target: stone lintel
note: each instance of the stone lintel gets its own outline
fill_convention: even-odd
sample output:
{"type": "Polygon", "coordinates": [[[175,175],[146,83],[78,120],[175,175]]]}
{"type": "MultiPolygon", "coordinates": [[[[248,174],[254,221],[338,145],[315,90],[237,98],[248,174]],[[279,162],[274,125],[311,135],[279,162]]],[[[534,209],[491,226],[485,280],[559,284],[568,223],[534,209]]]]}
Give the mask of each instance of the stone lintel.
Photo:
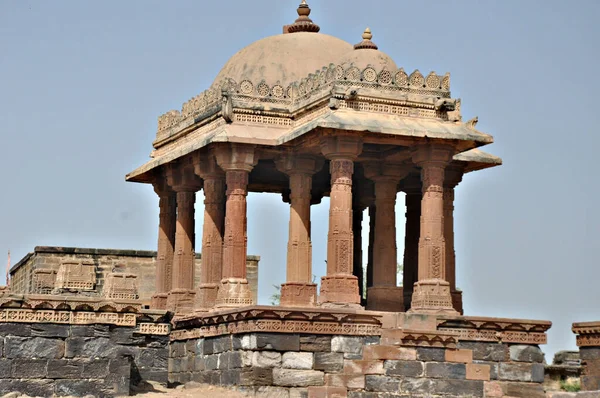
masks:
{"type": "Polygon", "coordinates": [[[204,179],[215,178],[225,178],[225,175],[223,171],[217,163],[213,151],[207,154],[201,154],[200,152],[196,152],[193,157],[194,170],[196,175],[204,179]]]}
{"type": "Polygon", "coordinates": [[[407,176],[413,169],[413,164],[400,164],[390,163],[383,161],[370,161],[363,163],[365,177],[371,180],[390,180],[398,182],[407,176]]]}
{"type": "Polygon", "coordinates": [[[225,171],[236,170],[241,170],[250,172],[258,162],[259,158],[255,145],[237,144],[233,143],[228,145],[220,145],[215,147],[214,152],[216,159],[218,165],[225,171]]]}
{"type": "Polygon", "coordinates": [[[456,150],[453,146],[445,143],[432,143],[428,144],[417,145],[412,151],[412,158],[414,163],[418,165],[428,162],[439,162],[444,165],[450,162],[456,150]]]}
{"type": "Polygon", "coordinates": [[[282,156],[276,159],[275,164],[278,170],[287,175],[294,174],[294,173],[312,175],[316,173],[322,169],[324,164],[324,159],[309,155],[291,153],[282,156]]]}
{"type": "Polygon", "coordinates": [[[178,192],[195,192],[202,188],[202,180],[195,174],[192,162],[188,159],[182,159],[177,162],[168,164],[166,170],[167,184],[174,190],[178,192]]]}
{"type": "Polygon", "coordinates": [[[354,160],[359,156],[362,151],[363,143],[361,138],[354,135],[339,135],[323,137],[320,144],[322,153],[327,159],[345,159],[354,160]]]}

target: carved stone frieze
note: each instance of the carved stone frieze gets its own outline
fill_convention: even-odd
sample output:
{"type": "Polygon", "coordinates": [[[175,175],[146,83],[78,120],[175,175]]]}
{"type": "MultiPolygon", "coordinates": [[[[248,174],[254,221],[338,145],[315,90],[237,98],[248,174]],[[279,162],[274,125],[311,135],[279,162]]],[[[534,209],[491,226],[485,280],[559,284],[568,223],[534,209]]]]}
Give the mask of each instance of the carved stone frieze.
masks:
{"type": "Polygon", "coordinates": [[[522,344],[547,344],[547,339],[546,331],[551,327],[551,322],[547,321],[534,321],[514,319],[493,318],[479,317],[467,317],[437,316],[437,330],[457,333],[460,341],[481,341],[511,343],[522,344]]]}
{"type": "Polygon", "coordinates": [[[141,334],[160,335],[168,335],[170,331],[170,324],[164,323],[140,323],[138,328],[137,333],[141,334]]]}
{"type": "Polygon", "coordinates": [[[94,263],[90,261],[65,261],[60,264],[56,278],[56,288],[61,289],[81,291],[92,291],[95,289],[96,279],[96,272],[94,263]]]}
{"type": "Polygon", "coordinates": [[[53,269],[42,268],[38,268],[33,270],[33,293],[42,294],[50,294],[55,287],[57,271],[53,269]]]}
{"type": "Polygon", "coordinates": [[[137,280],[137,275],[129,273],[108,273],[106,277],[102,295],[107,298],[114,299],[121,299],[136,300],[139,298],[137,280]]]}
{"type": "Polygon", "coordinates": [[[600,347],[600,322],[581,322],[579,323],[574,323],[572,326],[572,331],[577,335],[576,337],[577,347],[600,347]]]}

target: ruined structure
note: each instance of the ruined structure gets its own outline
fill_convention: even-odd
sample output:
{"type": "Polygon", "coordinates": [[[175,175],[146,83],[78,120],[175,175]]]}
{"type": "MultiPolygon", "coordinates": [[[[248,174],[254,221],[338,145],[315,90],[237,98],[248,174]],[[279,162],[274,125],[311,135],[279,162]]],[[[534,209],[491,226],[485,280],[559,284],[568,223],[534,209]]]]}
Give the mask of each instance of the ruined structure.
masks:
{"type": "Polygon", "coordinates": [[[500,159],[476,148],[492,143],[494,138],[476,129],[477,118],[463,122],[460,100],[451,98],[449,74],[407,72],[377,46],[368,28],[356,46],[320,32],[320,27],[311,20],[309,7],[304,0],[298,9],[298,19],[280,34],[254,42],[230,58],[209,89],[160,117],[150,161],[125,176],[128,181],[152,184],[160,200],[157,289],[152,305],[174,311],[169,378],[172,383],[195,381],[242,386],[257,393],[264,386],[276,386],[283,395],[382,397],[389,392],[454,396],[543,397],[544,359],[538,345],[545,343],[550,322],[462,316],[462,295],[456,285],[453,222],[454,190],[466,173],[502,164],[500,159]],[[281,290],[281,307],[251,306],[246,267],[248,192],[277,192],[290,207],[286,281],[281,290]],[[330,204],[326,275],[321,278],[319,291],[311,279],[310,207],[327,195],[330,204]],[[201,188],[206,196],[202,244],[202,283],[193,288],[194,197],[201,188]],[[407,194],[405,267],[402,287],[397,287],[395,201],[399,190],[407,194]],[[369,253],[361,254],[361,216],[368,207],[370,218],[369,253]],[[361,280],[367,279],[366,303],[361,301],[361,280]],[[362,275],[362,258],[368,258],[367,274],[362,275]]]}

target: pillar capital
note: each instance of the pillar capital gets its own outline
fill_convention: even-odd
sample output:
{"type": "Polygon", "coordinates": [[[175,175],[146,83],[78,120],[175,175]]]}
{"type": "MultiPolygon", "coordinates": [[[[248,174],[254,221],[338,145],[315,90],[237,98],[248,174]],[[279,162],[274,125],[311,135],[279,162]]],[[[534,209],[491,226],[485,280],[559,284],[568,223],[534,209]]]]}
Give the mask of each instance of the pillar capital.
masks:
{"type": "Polygon", "coordinates": [[[214,152],[217,164],[225,171],[243,171],[250,172],[258,162],[258,158],[255,145],[235,144],[231,144],[227,145],[222,145],[215,148],[214,152]]]}
{"type": "Polygon", "coordinates": [[[202,180],[195,174],[192,162],[188,159],[178,161],[168,164],[165,172],[167,183],[171,189],[177,192],[195,192],[202,188],[202,180]]]}
{"type": "Polygon", "coordinates": [[[451,162],[445,169],[445,173],[444,188],[450,189],[454,189],[462,180],[464,173],[464,167],[457,165],[451,162]]]}
{"type": "Polygon", "coordinates": [[[173,194],[174,192],[168,184],[165,171],[161,171],[157,172],[154,180],[152,183],[155,192],[159,197],[163,197],[168,196],[173,194]]]}
{"type": "Polygon", "coordinates": [[[387,180],[395,181],[397,183],[408,175],[413,169],[412,165],[389,163],[382,161],[371,161],[363,163],[364,173],[367,178],[374,181],[387,180]]]}
{"type": "Polygon", "coordinates": [[[205,180],[208,179],[221,179],[225,177],[225,173],[217,163],[216,158],[212,152],[203,156],[199,153],[194,154],[193,161],[194,171],[196,175],[205,180]]]}
{"type": "Polygon", "coordinates": [[[324,162],[323,158],[318,158],[314,156],[290,153],[290,154],[283,155],[275,160],[275,164],[278,170],[287,175],[300,174],[313,175],[322,169],[324,162]]]}
{"type": "Polygon", "coordinates": [[[441,167],[445,167],[451,160],[456,151],[453,145],[432,143],[433,144],[428,144],[420,145],[414,148],[411,153],[413,162],[417,165],[421,167],[428,165],[441,167]]]}
{"type": "Polygon", "coordinates": [[[328,136],[323,138],[320,145],[322,154],[328,159],[332,160],[335,159],[343,159],[354,160],[359,156],[362,151],[363,143],[359,137],[348,135],[340,135],[338,136],[328,136]]]}

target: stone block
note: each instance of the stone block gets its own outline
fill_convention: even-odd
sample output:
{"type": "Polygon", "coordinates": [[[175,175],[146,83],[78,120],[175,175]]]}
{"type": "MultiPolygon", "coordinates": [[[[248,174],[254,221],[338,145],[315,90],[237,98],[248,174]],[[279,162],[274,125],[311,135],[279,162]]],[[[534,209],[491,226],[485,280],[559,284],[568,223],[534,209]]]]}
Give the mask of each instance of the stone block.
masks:
{"type": "Polygon", "coordinates": [[[281,353],[270,351],[258,351],[253,353],[252,362],[252,367],[265,368],[272,368],[281,366],[282,358],[281,353]]]}
{"type": "Polygon", "coordinates": [[[94,337],[94,329],[92,326],[84,325],[71,325],[70,331],[70,335],[67,337],[94,337]]]}
{"type": "Polygon", "coordinates": [[[203,353],[204,347],[204,339],[197,339],[196,341],[195,339],[194,353],[197,357],[198,356],[204,355],[204,351],[203,353]]]}
{"type": "Polygon", "coordinates": [[[324,373],[320,371],[308,370],[282,369],[276,367],[273,371],[273,383],[278,386],[297,387],[319,386],[324,384],[324,373]]]}
{"type": "Polygon", "coordinates": [[[245,350],[253,350],[257,349],[257,340],[256,335],[252,334],[248,334],[243,336],[242,336],[240,341],[241,345],[241,348],[245,350]]]}
{"type": "Polygon", "coordinates": [[[241,370],[240,375],[239,385],[244,386],[268,386],[273,385],[273,370],[270,368],[254,368],[245,368],[241,370]]]}
{"type": "Polygon", "coordinates": [[[501,380],[511,381],[530,382],[532,381],[532,364],[526,363],[500,363],[498,370],[498,378],[501,380]]]}
{"type": "Polygon", "coordinates": [[[384,363],[384,367],[386,375],[391,376],[416,377],[419,377],[423,375],[423,363],[416,361],[387,360],[384,363]]]}
{"type": "Polygon", "coordinates": [[[306,336],[300,336],[300,351],[321,352],[327,352],[331,351],[331,342],[332,338],[329,336],[325,336],[310,335],[306,336]]]}
{"type": "Polygon", "coordinates": [[[432,362],[425,364],[425,376],[432,378],[455,379],[466,379],[466,365],[458,363],[438,363],[432,362]]]}
{"type": "Polygon", "coordinates": [[[11,377],[12,365],[12,360],[8,359],[0,359],[0,379],[10,378],[11,377]]]}
{"type": "Polygon", "coordinates": [[[538,346],[526,345],[514,345],[509,347],[510,359],[512,361],[527,362],[544,363],[544,354],[538,346]]]}
{"type": "Polygon", "coordinates": [[[121,358],[119,359],[111,359],[109,362],[109,373],[105,380],[105,384],[111,388],[115,395],[129,395],[129,390],[131,370],[131,362],[126,358],[121,358]]]}
{"type": "Polygon", "coordinates": [[[490,367],[490,380],[498,380],[498,373],[499,363],[497,362],[479,361],[475,361],[472,363],[480,365],[486,365],[490,367]]]}
{"type": "Polygon", "coordinates": [[[218,365],[217,369],[222,370],[226,370],[227,368],[228,370],[230,353],[228,352],[222,352],[224,353],[216,354],[218,357],[218,365]]]}
{"type": "Polygon", "coordinates": [[[13,362],[12,374],[12,378],[23,379],[41,379],[46,378],[47,374],[47,367],[48,359],[15,359],[13,362]]]}
{"type": "Polygon", "coordinates": [[[479,342],[458,342],[458,349],[468,349],[473,351],[473,360],[497,362],[508,361],[509,357],[509,349],[506,344],[479,342]]]}
{"type": "Polygon", "coordinates": [[[55,384],[55,394],[59,396],[70,396],[77,397],[92,396],[103,397],[112,396],[114,392],[111,385],[107,385],[99,380],[57,380],[55,384]]]}
{"type": "Polygon", "coordinates": [[[373,345],[365,346],[363,350],[363,355],[362,359],[367,360],[395,360],[414,361],[417,357],[417,353],[415,348],[410,348],[391,346],[373,345]]]}
{"type": "Polygon", "coordinates": [[[0,323],[0,336],[10,336],[31,337],[31,327],[29,324],[17,323],[0,323]]]}
{"type": "Polygon", "coordinates": [[[344,366],[344,362],[343,353],[331,352],[314,352],[314,370],[322,370],[328,373],[333,373],[342,371],[344,366]]]}
{"type": "Polygon", "coordinates": [[[205,369],[205,360],[203,357],[197,356],[194,359],[194,370],[195,372],[204,371],[205,369]]]}
{"type": "Polygon", "coordinates": [[[138,347],[127,347],[116,344],[107,338],[72,337],[65,340],[66,344],[65,349],[65,357],[70,358],[76,357],[89,358],[114,358],[126,356],[136,357],[138,351],[138,347]]]}
{"type": "Polygon", "coordinates": [[[466,365],[466,380],[477,380],[490,381],[490,366],[482,364],[475,364],[471,363],[466,365]]]}
{"type": "Polygon", "coordinates": [[[484,397],[489,398],[501,398],[504,396],[504,392],[503,387],[501,383],[496,381],[492,381],[488,382],[484,382],[484,397]]]}
{"type": "Polygon", "coordinates": [[[109,359],[93,359],[91,360],[83,361],[83,366],[81,376],[85,379],[90,379],[92,378],[97,379],[101,379],[107,376],[109,372],[108,367],[109,363],[109,359]]]}
{"type": "Polygon", "coordinates": [[[364,343],[364,339],[360,337],[338,336],[333,336],[331,342],[331,352],[339,352],[353,354],[362,355],[362,352],[364,343]]]}
{"type": "Polygon", "coordinates": [[[464,349],[450,350],[450,349],[445,351],[445,360],[448,362],[463,363],[467,364],[472,363],[473,359],[473,351],[468,349],[464,349]]]}
{"type": "Polygon", "coordinates": [[[417,350],[417,360],[421,361],[432,362],[441,362],[445,361],[445,349],[441,348],[421,347],[417,347],[416,352],[417,350]]]}
{"type": "Polygon", "coordinates": [[[168,382],[168,372],[166,369],[160,370],[153,370],[139,369],[139,375],[143,381],[152,381],[157,382],[166,386],[168,382]]]}
{"type": "Polygon", "coordinates": [[[378,392],[396,392],[400,391],[400,387],[401,379],[387,376],[379,375],[365,375],[365,390],[369,391],[378,392]]]}
{"type": "Polygon", "coordinates": [[[142,345],[145,341],[145,335],[134,334],[135,329],[130,327],[119,327],[111,325],[109,335],[110,340],[116,344],[123,345],[142,345]]]}
{"type": "Polygon", "coordinates": [[[47,368],[47,377],[53,379],[74,379],[81,378],[82,373],[83,369],[83,362],[75,360],[49,360],[47,368]]]}
{"type": "Polygon", "coordinates": [[[166,349],[140,348],[135,358],[135,362],[137,367],[142,369],[153,368],[167,368],[168,364],[168,354],[166,349]]]}
{"type": "Polygon", "coordinates": [[[383,361],[376,361],[354,360],[344,360],[343,373],[348,374],[362,374],[366,375],[368,374],[373,375],[378,374],[382,375],[386,373],[383,367],[383,361]]]}
{"type": "Polygon", "coordinates": [[[220,337],[214,338],[213,345],[213,353],[220,353],[228,351],[230,351],[233,349],[232,345],[231,336],[224,336],[220,337]]]}
{"type": "Polygon", "coordinates": [[[503,387],[505,396],[513,398],[547,398],[543,387],[541,384],[525,383],[505,383],[503,387]]]}
{"type": "Polygon", "coordinates": [[[285,352],[282,356],[282,367],[289,369],[313,369],[314,362],[314,358],[312,352],[285,352]]]}
{"type": "Polygon", "coordinates": [[[293,334],[260,333],[256,333],[256,349],[261,350],[288,351],[300,351],[300,342],[299,335],[293,334]]]}
{"type": "MultiPolygon", "coordinates": [[[[581,360],[591,360],[600,359],[600,348],[594,347],[580,347],[580,352],[579,350],[581,360]]],[[[0,335],[1,333],[1,328],[0,330],[0,335]]]]}
{"type": "Polygon", "coordinates": [[[234,370],[223,370],[221,374],[221,384],[226,386],[239,385],[240,379],[241,370],[240,369],[236,369],[234,370]]]}
{"type": "Polygon", "coordinates": [[[289,389],[281,387],[265,386],[258,387],[253,387],[250,392],[249,390],[250,396],[258,398],[289,398],[290,394],[289,393],[289,389]]]}
{"type": "MultiPolygon", "coordinates": [[[[308,388],[290,388],[289,391],[289,398],[308,398],[308,388]]],[[[311,388],[319,388],[317,387],[308,387],[311,388]]]]}
{"type": "Polygon", "coordinates": [[[587,375],[583,375],[580,377],[581,383],[581,389],[585,391],[593,391],[600,390],[600,376],[593,375],[591,376],[587,375]]]}
{"type": "Polygon", "coordinates": [[[214,354],[212,355],[208,355],[204,357],[205,361],[205,369],[208,370],[217,370],[218,368],[218,359],[219,359],[218,355],[214,354]]]}
{"type": "Polygon", "coordinates": [[[351,389],[365,389],[365,376],[357,374],[348,374],[350,375],[342,374],[325,374],[325,384],[329,386],[340,387],[351,389]]]}
{"type": "Polygon", "coordinates": [[[186,352],[185,343],[180,341],[173,341],[169,346],[169,357],[172,358],[182,357],[186,355],[186,352]]]}
{"type": "Polygon", "coordinates": [[[325,386],[320,387],[309,387],[307,391],[307,398],[341,398],[347,396],[347,391],[345,388],[341,387],[325,386]]]}
{"type": "Polygon", "coordinates": [[[52,380],[3,380],[0,384],[0,395],[8,394],[14,392],[18,392],[27,396],[34,397],[51,397],[54,393],[54,384],[52,380]]]}
{"type": "Polygon", "coordinates": [[[10,358],[50,358],[55,359],[62,358],[65,352],[65,345],[63,341],[59,339],[55,339],[38,337],[33,338],[12,336],[7,336],[5,339],[4,349],[5,357],[10,358]]]}
{"type": "Polygon", "coordinates": [[[228,367],[229,369],[233,369],[242,368],[244,365],[243,352],[241,351],[230,352],[229,359],[228,367]]]}
{"type": "Polygon", "coordinates": [[[484,381],[474,380],[439,379],[431,380],[431,384],[429,393],[438,394],[444,394],[445,396],[456,397],[482,397],[484,389],[484,381]]]}
{"type": "Polygon", "coordinates": [[[56,338],[60,337],[64,338],[69,337],[70,333],[70,325],[64,325],[47,323],[39,324],[41,323],[36,323],[31,325],[31,337],[45,337],[56,338]]]}
{"type": "Polygon", "coordinates": [[[545,367],[543,364],[539,363],[534,363],[532,367],[532,382],[537,383],[542,383],[544,382],[545,374],[545,367]]]}

